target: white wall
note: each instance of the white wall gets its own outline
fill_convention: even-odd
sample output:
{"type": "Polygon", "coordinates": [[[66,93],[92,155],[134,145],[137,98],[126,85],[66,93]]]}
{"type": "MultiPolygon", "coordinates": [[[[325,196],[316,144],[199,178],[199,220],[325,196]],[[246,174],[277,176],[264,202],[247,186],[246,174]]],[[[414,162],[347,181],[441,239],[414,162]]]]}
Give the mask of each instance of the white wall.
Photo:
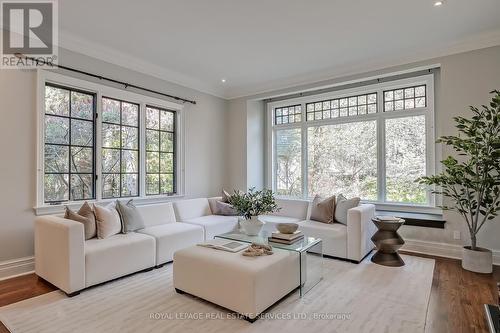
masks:
{"type": "MultiPolygon", "coordinates": [[[[260,187],[264,184],[265,148],[265,113],[261,99],[273,95],[312,88],[364,77],[383,74],[428,64],[441,63],[441,71],[436,80],[436,121],[437,135],[453,134],[455,129],[450,118],[457,115],[468,115],[467,105],[480,105],[488,102],[488,92],[494,89],[500,89],[500,46],[494,47],[348,77],[336,78],[315,84],[227,101],[187,88],[72,52],[61,50],[60,59],[63,64],[188,98],[198,100],[196,106],[186,105],[185,132],[186,154],[185,164],[186,196],[191,197],[215,195],[219,193],[222,185],[228,189],[245,189],[252,186],[260,187]]],[[[36,77],[34,71],[0,70],[0,145],[2,153],[0,179],[0,276],[2,261],[33,256],[33,227],[35,198],[36,132],[36,107],[35,103],[36,77]]],[[[465,231],[459,216],[446,213],[446,230],[405,226],[401,232],[406,239],[439,244],[461,245],[464,240],[453,240],[452,234],[455,229],[465,231]]],[[[496,219],[484,228],[479,237],[479,245],[500,251],[500,220],[496,219]]],[[[443,156],[449,153],[446,149],[443,156]]]]}
{"type": "MultiPolygon", "coordinates": [[[[244,128],[252,126],[243,114],[257,112],[254,107],[251,111],[247,102],[275,96],[293,93],[336,84],[347,81],[380,75],[437,63],[441,64],[441,69],[435,76],[435,109],[436,119],[435,123],[437,136],[448,135],[456,133],[452,117],[460,115],[469,115],[468,105],[480,105],[488,103],[490,98],[489,92],[495,89],[500,89],[500,46],[488,48],[424,61],[415,63],[347,77],[336,78],[312,84],[231,100],[229,104],[229,126],[239,128],[240,138],[232,137],[232,143],[229,150],[229,156],[234,156],[236,151],[241,155],[241,151],[246,151],[245,132],[244,128]]],[[[407,226],[402,227],[401,233],[411,246],[415,249],[426,250],[421,247],[432,248],[435,254],[452,255],[459,255],[461,245],[468,242],[466,228],[460,217],[453,213],[445,212],[444,217],[447,221],[445,229],[437,229],[407,226]],[[454,230],[462,231],[462,240],[453,239],[454,230]]],[[[497,262],[500,262],[500,217],[484,227],[479,236],[479,244],[484,247],[496,250],[497,262]]],[[[229,185],[245,189],[248,184],[256,183],[255,174],[250,179],[246,170],[250,164],[249,160],[233,158],[229,166],[232,171],[232,179],[238,181],[229,185]],[[247,181],[242,181],[247,174],[247,181]]],[[[438,147],[437,155],[438,159],[451,153],[448,148],[438,147]]],[[[266,113],[262,105],[261,114],[266,113]]]]}
{"type": "MultiPolygon", "coordinates": [[[[34,71],[20,70],[0,70],[0,145],[2,154],[0,172],[0,268],[0,279],[2,261],[33,256],[33,225],[36,187],[35,183],[36,169],[36,75],[34,71]]],[[[65,50],[59,52],[61,64],[110,77],[127,82],[187,98],[197,100],[197,105],[185,104],[185,187],[186,197],[212,196],[220,193],[221,187],[226,181],[227,168],[225,144],[228,133],[225,121],[227,112],[227,101],[222,99],[104,62],[65,50]]]]}

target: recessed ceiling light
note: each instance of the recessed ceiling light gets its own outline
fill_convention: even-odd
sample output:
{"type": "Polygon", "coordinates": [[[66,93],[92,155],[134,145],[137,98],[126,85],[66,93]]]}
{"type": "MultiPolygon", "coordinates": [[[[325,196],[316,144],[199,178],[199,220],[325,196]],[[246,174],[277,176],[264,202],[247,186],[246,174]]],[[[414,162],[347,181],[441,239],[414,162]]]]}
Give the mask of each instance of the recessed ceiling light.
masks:
{"type": "Polygon", "coordinates": [[[221,80],[222,83],[226,83],[226,79],[224,78],[222,79],[221,80]]]}
{"type": "Polygon", "coordinates": [[[444,1],[436,1],[434,4],[435,7],[442,6],[444,3],[444,1]]]}

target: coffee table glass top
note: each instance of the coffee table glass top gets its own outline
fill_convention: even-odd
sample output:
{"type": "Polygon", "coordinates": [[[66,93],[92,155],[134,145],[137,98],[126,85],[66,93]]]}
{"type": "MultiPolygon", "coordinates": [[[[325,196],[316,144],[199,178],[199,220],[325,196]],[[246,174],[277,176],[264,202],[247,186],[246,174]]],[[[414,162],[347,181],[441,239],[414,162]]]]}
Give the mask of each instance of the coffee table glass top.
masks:
{"type": "Polygon", "coordinates": [[[302,240],[295,242],[291,244],[285,244],[274,242],[268,241],[268,237],[271,237],[271,233],[267,231],[261,231],[259,235],[253,236],[247,235],[241,232],[232,232],[219,235],[215,236],[216,238],[220,238],[251,243],[268,244],[276,248],[287,250],[291,251],[302,252],[307,250],[322,241],[318,238],[309,237],[305,236],[302,240]]]}

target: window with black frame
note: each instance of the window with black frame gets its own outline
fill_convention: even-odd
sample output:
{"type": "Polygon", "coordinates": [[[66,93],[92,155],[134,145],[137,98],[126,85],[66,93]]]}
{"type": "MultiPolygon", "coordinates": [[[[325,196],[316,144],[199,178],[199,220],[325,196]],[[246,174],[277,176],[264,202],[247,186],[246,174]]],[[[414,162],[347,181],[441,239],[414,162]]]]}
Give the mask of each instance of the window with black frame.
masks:
{"type": "Polygon", "coordinates": [[[171,195],[176,193],[175,167],[176,155],[175,135],[176,127],[175,122],[176,112],[151,106],[146,106],[146,195],[159,195],[166,194],[171,195]]]}
{"type": "Polygon", "coordinates": [[[54,203],[79,200],[95,199],[95,126],[96,94],[57,85],[45,84],[45,92],[44,137],[44,176],[43,197],[45,203],[54,203]]]}
{"type": "Polygon", "coordinates": [[[133,197],[139,196],[139,105],[120,100],[107,97],[102,97],[102,127],[101,131],[102,145],[102,198],[133,197]]]}

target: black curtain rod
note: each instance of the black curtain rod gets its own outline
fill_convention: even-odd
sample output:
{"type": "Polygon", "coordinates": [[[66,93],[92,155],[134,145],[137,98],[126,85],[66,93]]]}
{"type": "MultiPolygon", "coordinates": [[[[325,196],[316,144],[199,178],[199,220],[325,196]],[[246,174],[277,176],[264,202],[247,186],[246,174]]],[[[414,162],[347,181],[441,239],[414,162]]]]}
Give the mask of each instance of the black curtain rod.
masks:
{"type": "Polygon", "coordinates": [[[111,82],[117,84],[123,85],[125,88],[129,88],[129,87],[145,91],[156,94],[176,100],[193,104],[196,104],[196,101],[187,99],[172,95],[160,92],[132,84],[98,75],[87,72],[77,69],[57,64],[56,65],[49,63],[44,60],[26,56],[22,54],[14,54],[17,58],[30,60],[34,62],[38,65],[38,64],[42,64],[51,66],[55,66],[58,68],[70,71],[84,75],[111,82]]]}

